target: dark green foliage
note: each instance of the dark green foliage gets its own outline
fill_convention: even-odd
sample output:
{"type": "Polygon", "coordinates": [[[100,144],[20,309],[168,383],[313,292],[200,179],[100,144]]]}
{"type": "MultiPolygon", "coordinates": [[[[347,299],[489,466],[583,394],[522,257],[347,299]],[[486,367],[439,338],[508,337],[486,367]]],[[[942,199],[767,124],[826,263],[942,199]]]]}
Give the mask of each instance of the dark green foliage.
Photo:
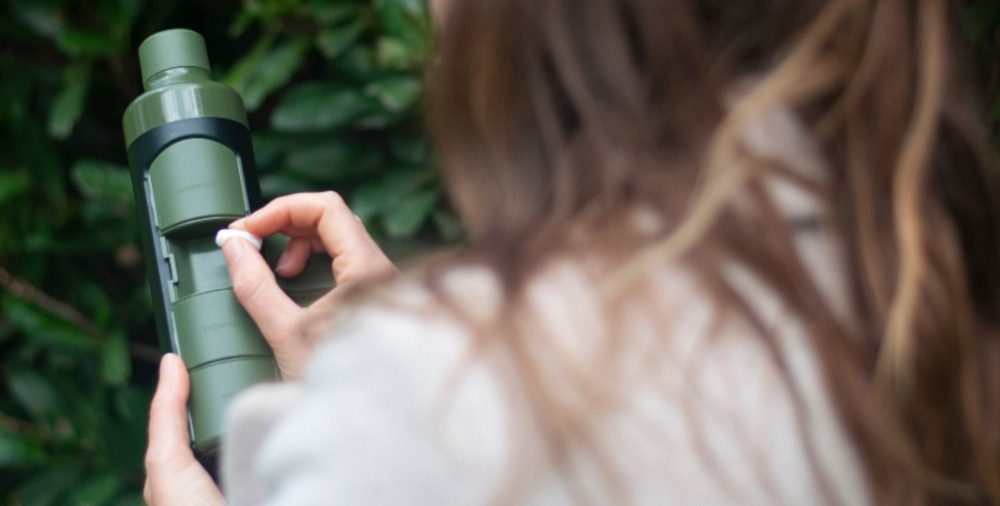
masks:
{"type": "MultiPolygon", "coordinates": [[[[429,21],[423,0],[264,0],[205,2],[122,0],[82,0],[78,2],[10,0],[0,7],[0,504],[139,504],[148,403],[155,380],[156,350],[128,180],[120,121],[126,104],[142,91],[134,49],[145,36],[164,28],[187,27],[205,34],[216,77],[242,92],[248,107],[266,197],[302,190],[331,189],[341,191],[379,239],[397,251],[457,239],[461,230],[444,205],[420,116],[423,87],[421,72],[430,51],[429,21]]],[[[989,114],[995,128],[1000,122],[1000,61],[997,57],[1000,0],[972,0],[963,11],[962,32],[976,50],[979,71],[991,100],[989,114]]]]}
{"type": "Polygon", "coordinates": [[[142,0],[86,0],[79,2],[13,0],[0,7],[0,504],[140,504],[147,410],[156,374],[157,355],[120,124],[125,106],[142,91],[135,51],[140,40],[162,28],[189,27],[205,35],[216,78],[240,90],[248,106],[265,198],[298,191],[335,189],[346,196],[377,238],[398,254],[456,239],[461,232],[445,208],[422,122],[422,71],[429,53],[430,25],[424,0],[265,0],[242,2],[146,2],[142,0]]]}
{"type": "Polygon", "coordinates": [[[995,138],[1000,132],[1000,29],[1000,0],[971,0],[961,12],[961,31],[967,42],[973,47],[977,59],[976,64],[978,76],[983,82],[986,90],[989,109],[988,113],[995,138]]]}

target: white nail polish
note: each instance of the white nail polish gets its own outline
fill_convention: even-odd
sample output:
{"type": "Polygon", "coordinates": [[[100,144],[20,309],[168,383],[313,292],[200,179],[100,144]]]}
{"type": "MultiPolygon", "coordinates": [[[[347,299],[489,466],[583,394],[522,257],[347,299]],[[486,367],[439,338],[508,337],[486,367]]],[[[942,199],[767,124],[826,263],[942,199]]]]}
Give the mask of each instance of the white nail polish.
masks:
{"type": "Polygon", "coordinates": [[[237,237],[241,238],[253,245],[255,249],[260,250],[262,246],[262,239],[246,231],[230,229],[220,229],[217,233],[215,239],[216,244],[221,248],[226,241],[232,238],[237,237]]]}

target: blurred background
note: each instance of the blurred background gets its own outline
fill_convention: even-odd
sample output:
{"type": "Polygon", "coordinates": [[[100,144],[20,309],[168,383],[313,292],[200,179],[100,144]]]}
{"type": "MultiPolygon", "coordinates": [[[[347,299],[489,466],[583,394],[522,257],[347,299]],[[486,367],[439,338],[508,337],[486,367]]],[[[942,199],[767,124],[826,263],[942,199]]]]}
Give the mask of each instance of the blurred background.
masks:
{"type": "MultiPolygon", "coordinates": [[[[205,35],[215,77],[240,91],[247,104],[264,198],[305,190],[332,189],[341,192],[394,259],[401,260],[427,248],[461,241],[462,231],[443,199],[422,119],[423,69],[430,56],[431,25],[424,0],[269,0],[190,2],[175,0],[79,0],[72,2],[9,0],[0,5],[0,505],[86,504],[140,505],[146,414],[155,379],[158,356],[125,155],[121,116],[127,104],[142,92],[135,47],[147,36],[165,28],[186,27],[205,35]]],[[[962,1],[961,33],[975,51],[976,73],[987,93],[983,112],[996,130],[1000,115],[998,49],[1000,0],[962,1]]]]}
{"type": "Polygon", "coordinates": [[[247,102],[264,198],[297,191],[334,189],[343,193],[377,238],[397,260],[429,247],[460,240],[460,229],[443,201],[422,121],[423,70],[430,51],[430,22],[424,0],[275,0],[194,2],[126,0],[34,1],[13,0],[0,6],[0,505],[140,504],[146,415],[155,379],[158,356],[120,120],[127,104],[143,91],[135,51],[144,37],[165,28],[190,27],[205,36],[215,77],[237,89],[247,102]]]}

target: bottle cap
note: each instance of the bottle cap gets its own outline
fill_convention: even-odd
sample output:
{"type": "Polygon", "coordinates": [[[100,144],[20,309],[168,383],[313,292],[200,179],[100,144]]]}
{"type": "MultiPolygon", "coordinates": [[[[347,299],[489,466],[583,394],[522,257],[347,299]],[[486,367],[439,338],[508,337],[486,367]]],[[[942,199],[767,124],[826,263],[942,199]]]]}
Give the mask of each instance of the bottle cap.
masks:
{"type": "Polygon", "coordinates": [[[156,74],[164,70],[181,67],[195,67],[210,71],[209,62],[205,42],[202,36],[196,32],[186,29],[170,29],[153,34],[144,40],[138,48],[142,79],[144,83],[156,74]]]}

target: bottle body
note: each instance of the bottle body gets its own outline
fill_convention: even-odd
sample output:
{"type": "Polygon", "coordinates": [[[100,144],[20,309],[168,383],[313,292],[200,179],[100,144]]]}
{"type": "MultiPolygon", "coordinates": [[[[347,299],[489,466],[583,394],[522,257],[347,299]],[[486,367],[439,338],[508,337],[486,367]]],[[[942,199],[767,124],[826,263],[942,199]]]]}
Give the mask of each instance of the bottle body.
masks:
{"type": "MultiPolygon", "coordinates": [[[[147,61],[142,62],[147,91],[131,103],[124,114],[123,122],[137,208],[142,223],[143,245],[161,348],[179,354],[191,374],[189,422],[193,446],[202,457],[214,453],[221,435],[224,410],[235,394],[256,383],[280,378],[271,351],[249,316],[236,300],[222,253],[214,244],[214,233],[259,206],[260,196],[246,116],[241,97],[233,90],[209,79],[207,68],[184,65],[183,57],[175,60],[182,65],[147,72],[147,61]]],[[[143,45],[160,36],[158,51],[170,61],[172,45],[188,43],[198,34],[185,30],[173,30],[153,35],[143,45]]]]}

